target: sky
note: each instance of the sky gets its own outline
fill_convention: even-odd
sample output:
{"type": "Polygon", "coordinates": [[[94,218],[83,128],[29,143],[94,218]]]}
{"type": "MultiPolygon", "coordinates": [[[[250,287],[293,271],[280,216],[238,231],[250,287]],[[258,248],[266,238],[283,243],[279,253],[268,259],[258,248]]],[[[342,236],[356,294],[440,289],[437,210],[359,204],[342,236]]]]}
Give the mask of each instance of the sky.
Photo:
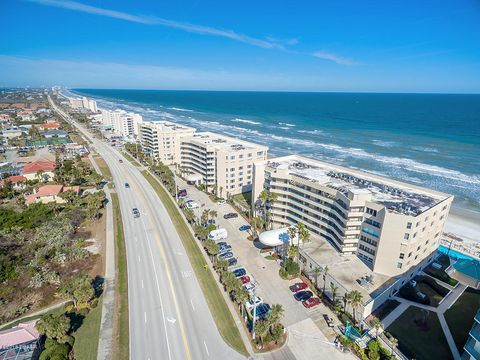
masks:
{"type": "Polygon", "coordinates": [[[401,1],[345,0],[262,1],[162,0],[0,0],[0,87],[34,87],[58,85],[73,88],[192,89],[224,90],[405,92],[480,93],[480,0],[405,0],[401,1]]]}

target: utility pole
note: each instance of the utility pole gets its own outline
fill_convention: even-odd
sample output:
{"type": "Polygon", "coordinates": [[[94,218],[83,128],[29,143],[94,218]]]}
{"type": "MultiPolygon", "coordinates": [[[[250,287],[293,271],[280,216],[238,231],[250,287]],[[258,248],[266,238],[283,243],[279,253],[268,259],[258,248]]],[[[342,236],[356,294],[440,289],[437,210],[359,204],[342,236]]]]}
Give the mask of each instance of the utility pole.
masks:
{"type": "Polygon", "coordinates": [[[252,296],[254,303],[253,314],[252,331],[252,339],[255,340],[255,336],[256,336],[255,332],[256,314],[257,301],[256,296],[256,287],[254,287],[253,292],[253,298],[252,296]]]}

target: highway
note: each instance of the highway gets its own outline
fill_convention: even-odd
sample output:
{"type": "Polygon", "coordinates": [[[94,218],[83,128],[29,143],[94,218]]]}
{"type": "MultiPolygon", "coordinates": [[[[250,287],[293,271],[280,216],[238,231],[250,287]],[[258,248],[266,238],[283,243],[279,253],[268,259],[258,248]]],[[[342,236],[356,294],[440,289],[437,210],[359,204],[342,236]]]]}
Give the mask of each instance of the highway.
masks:
{"type": "Polygon", "coordinates": [[[138,169],[128,161],[119,162],[123,157],[117,150],[91,136],[88,132],[52,103],[53,107],[68,121],[73,124],[90,140],[97,151],[109,165],[120,202],[125,235],[128,277],[130,349],[130,359],[166,359],[170,360],[185,359],[240,359],[245,358],[233,350],[225,343],[219,333],[180,239],[163,205],[154,190],[138,169]],[[133,218],[132,208],[138,208],[141,214],[140,218],[133,218]],[[129,184],[129,188],[125,188],[125,183],[129,184]]]}

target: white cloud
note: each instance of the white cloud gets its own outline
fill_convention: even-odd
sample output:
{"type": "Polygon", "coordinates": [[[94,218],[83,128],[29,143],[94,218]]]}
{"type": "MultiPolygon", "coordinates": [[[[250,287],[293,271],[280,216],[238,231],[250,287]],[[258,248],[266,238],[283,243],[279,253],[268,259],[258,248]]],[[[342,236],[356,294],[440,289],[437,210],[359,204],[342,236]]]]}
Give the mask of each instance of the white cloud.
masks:
{"type": "Polygon", "coordinates": [[[338,55],[327,51],[321,50],[314,53],[313,52],[313,56],[318,58],[321,59],[334,62],[341,65],[351,66],[360,64],[349,58],[338,55]]]}
{"type": "Polygon", "coordinates": [[[113,18],[126,21],[148,25],[156,25],[179,29],[187,32],[222,37],[259,47],[269,49],[278,49],[283,50],[284,46],[279,42],[252,37],[229,30],[219,29],[207,26],[191,24],[163,18],[157,17],[141,16],[113,10],[96,7],[74,1],[66,0],[28,0],[42,5],[66,9],[102,16],[113,18]]]}

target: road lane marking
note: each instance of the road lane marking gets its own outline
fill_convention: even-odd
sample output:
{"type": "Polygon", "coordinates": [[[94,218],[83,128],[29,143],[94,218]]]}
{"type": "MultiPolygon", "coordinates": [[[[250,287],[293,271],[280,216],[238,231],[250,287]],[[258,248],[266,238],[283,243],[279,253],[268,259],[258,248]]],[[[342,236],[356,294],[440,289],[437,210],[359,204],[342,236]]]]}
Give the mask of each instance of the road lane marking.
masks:
{"type": "Polygon", "coordinates": [[[193,303],[193,299],[190,300],[192,308],[195,312],[195,308],[193,303]]]}
{"type": "Polygon", "coordinates": [[[142,278],[141,282],[142,290],[144,287],[144,282],[142,278]]]}
{"type": "Polygon", "coordinates": [[[206,351],[208,358],[209,356],[209,351],[205,340],[204,339],[204,344],[206,351]]]}
{"type": "Polygon", "coordinates": [[[144,318],[146,324],[147,322],[147,315],[145,311],[144,313],[144,318]]]}
{"type": "Polygon", "coordinates": [[[138,260],[140,263],[140,256],[138,254],[138,260]]]}

